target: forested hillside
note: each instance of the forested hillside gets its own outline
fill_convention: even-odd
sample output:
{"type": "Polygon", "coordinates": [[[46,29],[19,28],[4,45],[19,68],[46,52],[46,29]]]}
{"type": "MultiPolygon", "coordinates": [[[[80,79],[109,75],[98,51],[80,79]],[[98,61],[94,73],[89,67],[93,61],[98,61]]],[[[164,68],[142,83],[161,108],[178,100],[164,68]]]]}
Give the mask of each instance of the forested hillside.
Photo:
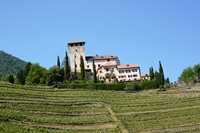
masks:
{"type": "Polygon", "coordinates": [[[18,71],[20,71],[21,69],[25,69],[24,68],[27,63],[27,62],[24,61],[18,58],[4,52],[5,51],[0,51],[0,77],[2,77],[6,75],[7,74],[12,74],[16,75],[18,71]]]}

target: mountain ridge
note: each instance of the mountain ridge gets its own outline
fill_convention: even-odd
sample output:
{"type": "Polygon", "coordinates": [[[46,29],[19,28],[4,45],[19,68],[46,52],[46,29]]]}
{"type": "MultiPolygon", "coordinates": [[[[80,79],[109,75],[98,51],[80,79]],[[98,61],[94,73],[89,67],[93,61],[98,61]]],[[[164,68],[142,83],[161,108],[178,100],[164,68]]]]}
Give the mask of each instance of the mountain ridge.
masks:
{"type": "Polygon", "coordinates": [[[5,52],[1,50],[0,51],[0,77],[4,77],[5,75],[10,74],[16,75],[18,71],[23,70],[21,69],[25,69],[24,68],[28,62],[25,61],[20,59],[19,58],[5,52]]]}

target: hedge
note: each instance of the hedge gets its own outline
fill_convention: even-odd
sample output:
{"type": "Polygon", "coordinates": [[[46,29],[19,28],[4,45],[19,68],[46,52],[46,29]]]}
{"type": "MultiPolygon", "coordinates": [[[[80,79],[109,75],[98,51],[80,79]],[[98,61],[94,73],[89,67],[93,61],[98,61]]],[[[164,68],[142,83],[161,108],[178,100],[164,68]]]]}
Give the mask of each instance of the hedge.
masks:
{"type": "Polygon", "coordinates": [[[123,91],[125,89],[126,85],[123,83],[115,83],[111,84],[99,83],[72,83],[74,82],[70,83],[63,83],[59,82],[57,86],[58,88],[62,88],[75,89],[84,89],[99,90],[108,90],[123,91]]]}

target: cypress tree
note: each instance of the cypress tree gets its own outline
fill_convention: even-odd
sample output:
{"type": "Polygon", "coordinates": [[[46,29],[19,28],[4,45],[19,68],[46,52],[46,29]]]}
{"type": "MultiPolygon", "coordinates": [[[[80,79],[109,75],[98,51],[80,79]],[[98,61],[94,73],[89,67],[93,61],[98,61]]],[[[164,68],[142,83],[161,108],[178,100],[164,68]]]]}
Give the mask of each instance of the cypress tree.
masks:
{"type": "Polygon", "coordinates": [[[60,60],[58,55],[57,60],[57,65],[60,69],[60,60]]]}
{"type": "Polygon", "coordinates": [[[76,77],[77,73],[77,69],[76,71],[77,67],[76,60],[74,64],[75,66],[74,74],[76,77]]]}
{"type": "Polygon", "coordinates": [[[170,82],[169,78],[166,78],[165,83],[170,83],[170,82]]]}
{"type": "Polygon", "coordinates": [[[158,88],[160,84],[160,76],[159,72],[155,71],[155,78],[157,85],[158,88]]]}
{"type": "Polygon", "coordinates": [[[80,63],[81,75],[81,79],[84,80],[85,78],[85,74],[84,61],[82,56],[80,56],[80,63]]]}
{"type": "Polygon", "coordinates": [[[94,61],[94,57],[93,60],[93,82],[96,83],[97,83],[97,78],[96,73],[97,75],[96,68],[94,61]]]}
{"type": "Polygon", "coordinates": [[[161,61],[159,61],[159,75],[160,81],[159,85],[164,85],[165,81],[164,74],[162,66],[161,61]]]}
{"type": "Polygon", "coordinates": [[[154,77],[154,72],[153,67],[151,67],[149,68],[150,80],[153,80],[155,76],[154,77]]]}
{"type": "Polygon", "coordinates": [[[69,79],[70,77],[70,70],[68,58],[67,52],[66,50],[65,61],[65,81],[69,79]]]}

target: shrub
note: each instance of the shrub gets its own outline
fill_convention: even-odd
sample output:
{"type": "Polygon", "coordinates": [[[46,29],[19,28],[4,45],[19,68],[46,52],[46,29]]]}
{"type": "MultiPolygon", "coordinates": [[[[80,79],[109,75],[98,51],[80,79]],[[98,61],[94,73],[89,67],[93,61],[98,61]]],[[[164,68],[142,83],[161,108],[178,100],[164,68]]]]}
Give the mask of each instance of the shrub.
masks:
{"type": "Polygon", "coordinates": [[[136,82],[127,83],[126,85],[126,89],[128,92],[132,92],[142,90],[143,89],[139,82],[138,82],[134,81],[136,82]]]}
{"type": "Polygon", "coordinates": [[[158,86],[156,80],[145,80],[141,82],[141,85],[142,89],[154,89],[158,88],[158,86]]]}
{"type": "Polygon", "coordinates": [[[169,83],[165,83],[164,87],[167,88],[171,88],[171,84],[169,83]]]}
{"type": "Polygon", "coordinates": [[[62,88],[77,89],[84,89],[99,90],[110,90],[123,91],[125,87],[125,84],[123,83],[115,83],[111,84],[99,83],[79,83],[75,82],[69,83],[62,83],[60,82],[56,85],[58,85],[58,88],[62,88]]]}
{"type": "Polygon", "coordinates": [[[166,91],[166,88],[162,85],[160,85],[159,90],[160,91],[166,91]]]}

